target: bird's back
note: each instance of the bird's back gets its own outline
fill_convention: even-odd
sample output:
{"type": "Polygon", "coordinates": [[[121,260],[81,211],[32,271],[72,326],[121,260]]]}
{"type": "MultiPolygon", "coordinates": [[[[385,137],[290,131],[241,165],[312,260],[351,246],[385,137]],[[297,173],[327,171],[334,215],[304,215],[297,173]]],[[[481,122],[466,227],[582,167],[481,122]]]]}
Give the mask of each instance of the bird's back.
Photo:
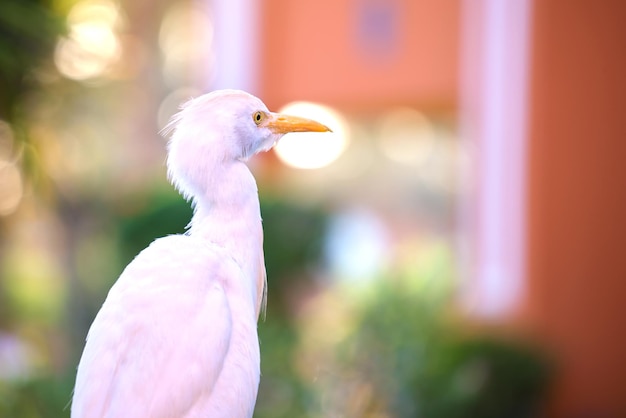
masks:
{"type": "Polygon", "coordinates": [[[240,267],[223,248],[200,238],[183,235],[173,235],[155,241],[129,264],[113,287],[91,327],[79,366],[72,408],[72,417],[252,417],[259,381],[259,352],[254,304],[250,300],[249,278],[245,278],[240,267]]]}

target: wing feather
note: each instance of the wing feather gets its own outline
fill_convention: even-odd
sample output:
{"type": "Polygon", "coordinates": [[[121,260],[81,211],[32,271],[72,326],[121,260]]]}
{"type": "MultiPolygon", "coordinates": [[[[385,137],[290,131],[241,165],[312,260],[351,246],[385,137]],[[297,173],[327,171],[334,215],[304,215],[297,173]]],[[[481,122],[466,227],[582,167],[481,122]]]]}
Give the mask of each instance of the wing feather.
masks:
{"type": "Polygon", "coordinates": [[[79,365],[72,409],[72,417],[182,417],[201,399],[211,395],[230,347],[232,329],[232,315],[225,289],[225,283],[241,272],[234,262],[220,253],[219,249],[184,236],[172,236],[157,240],[145,250],[127,267],[111,290],[89,331],[86,345],[79,365]]]}

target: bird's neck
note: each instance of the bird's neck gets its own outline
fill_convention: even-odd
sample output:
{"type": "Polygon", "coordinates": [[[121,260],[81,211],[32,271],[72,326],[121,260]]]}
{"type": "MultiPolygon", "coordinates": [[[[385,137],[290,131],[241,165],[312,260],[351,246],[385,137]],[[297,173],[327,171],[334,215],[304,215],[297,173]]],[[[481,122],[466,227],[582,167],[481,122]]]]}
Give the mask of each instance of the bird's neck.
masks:
{"type": "Polygon", "coordinates": [[[250,278],[251,291],[256,305],[263,290],[265,272],[263,253],[263,236],[257,187],[255,179],[245,164],[239,161],[234,161],[216,168],[212,173],[207,173],[206,189],[199,195],[194,197],[195,205],[195,211],[189,230],[190,235],[204,238],[226,249],[232,257],[239,265],[244,273],[245,277],[250,278]],[[261,285],[260,276],[264,279],[261,285]]]}

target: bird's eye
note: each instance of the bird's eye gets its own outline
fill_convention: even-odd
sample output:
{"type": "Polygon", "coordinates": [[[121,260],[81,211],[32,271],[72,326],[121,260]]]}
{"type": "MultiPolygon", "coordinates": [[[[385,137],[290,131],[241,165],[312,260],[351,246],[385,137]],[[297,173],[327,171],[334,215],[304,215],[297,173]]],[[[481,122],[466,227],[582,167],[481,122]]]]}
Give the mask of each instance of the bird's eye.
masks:
{"type": "Polygon", "coordinates": [[[253,114],[253,119],[256,125],[260,125],[260,124],[265,118],[265,113],[261,111],[258,111],[253,114]]]}

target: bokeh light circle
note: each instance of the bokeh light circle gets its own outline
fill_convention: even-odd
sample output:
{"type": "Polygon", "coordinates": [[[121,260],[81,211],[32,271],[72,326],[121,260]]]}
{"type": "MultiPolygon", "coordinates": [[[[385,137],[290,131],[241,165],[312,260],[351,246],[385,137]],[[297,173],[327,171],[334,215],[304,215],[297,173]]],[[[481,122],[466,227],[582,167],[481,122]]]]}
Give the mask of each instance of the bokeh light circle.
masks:
{"type": "Polygon", "coordinates": [[[286,105],[278,111],[284,114],[303,117],[315,120],[329,127],[334,133],[291,133],[283,137],[274,148],[276,154],[283,163],[291,167],[302,169],[317,169],[327,166],[339,158],[347,146],[348,142],[348,130],[346,121],[340,113],[328,107],[308,102],[296,102],[286,105]]]}

